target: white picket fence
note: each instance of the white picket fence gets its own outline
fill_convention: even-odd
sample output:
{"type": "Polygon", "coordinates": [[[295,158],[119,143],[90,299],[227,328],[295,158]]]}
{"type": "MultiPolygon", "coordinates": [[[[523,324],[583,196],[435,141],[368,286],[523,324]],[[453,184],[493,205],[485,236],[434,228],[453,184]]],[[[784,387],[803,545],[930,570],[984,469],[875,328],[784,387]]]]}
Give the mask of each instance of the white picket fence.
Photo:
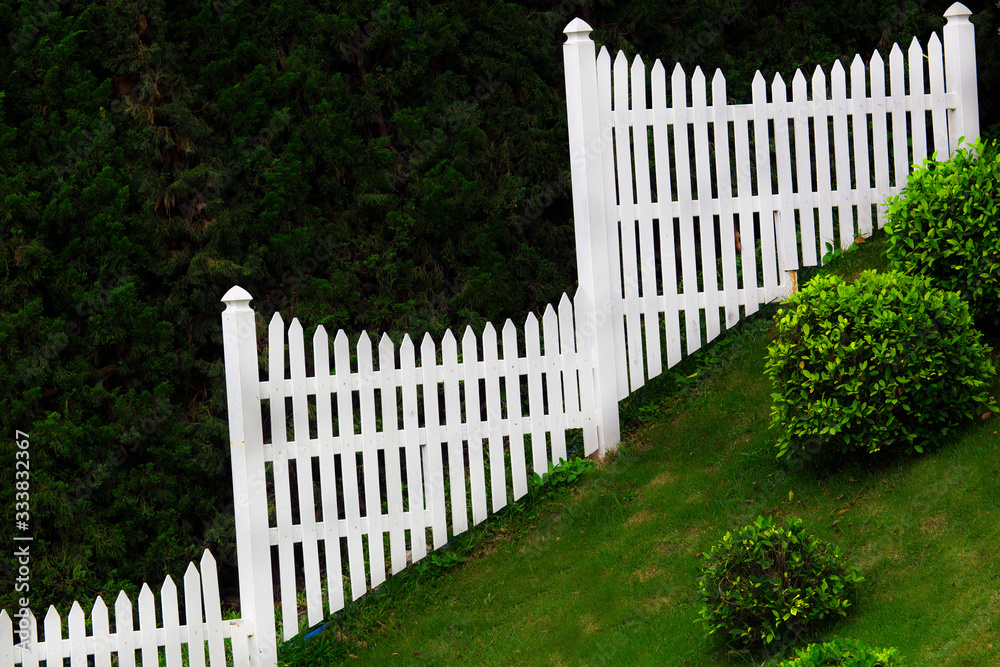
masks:
{"type": "Polygon", "coordinates": [[[97,667],[111,667],[114,654],[120,667],[160,667],[162,654],[168,667],[179,667],[183,664],[192,667],[226,667],[228,647],[235,665],[250,665],[251,645],[249,639],[252,629],[246,620],[222,620],[215,560],[206,549],[201,560],[201,572],[190,563],[183,578],[183,604],[179,605],[177,588],[171,577],[167,576],[160,590],[159,623],[153,591],[144,583],[139,596],[137,610],[125,592],[120,592],[114,604],[114,624],[109,623],[109,608],[99,596],[91,608],[89,629],[84,609],[75,601],[68,615],[66,626],[55,607],[50,607],[43,621],[41,634],[35,616],[29,611],[22,617],[11,618],[5,610],[0,612],[0,666],[25,665],[62,666],[66,657],[73,667],[86,667],[89,659],[97,667]],[[15,635],[20,639],[23,630],[26,640],[15,645],[12,640],[15,635]]]}
{"type": "Polygon", "coordinates": [[[568,25],[564,54],[579,280],[578,294],[517,325],[464,332],[460,342],[450,330],[439,344],[426,335],[418,347],[407,335],[398,347],[384,334],[375,346],[365,333],[353,345],[342,330],[333,339],[319,326],[307,347],[300,322],[271,318],[262,365],[251,295],[238,286],[226,292],[223,325],[242,619],[221,622],[214,563],[205,553],[200,580],[192,565],[185,576],[185,625],[180,625],[175,587],[169,577],[161,590],[162,625],[157,625],[152,593],[143,587],[136,631],[129,600],[119,595],[114,635],[101,599],[93,607],[89,632],[79,603],[70,610],[67,640],[55,609],[46,616],[42,643],[31,618],[29,642],[15,646],[10,615],[0,612],[0,667],[71,658],[72,665],[107,664],[115,652],[121,664],[155,665],[162,646],[168,667],[180,666],[185,645],[191,665],[217,664],[226,638],[236,665],[276,665],[279,612],[284,642],[331,614],[527,492],[529,477],[567,456],[567,433],[579,428],[585,455],[610,451],[620,440],[618,401],[768,302],[784,298],[795,288],[795,269],[820,263],[827,242],[844,247],[881,224],[882,203],[904,185],[910,165],[979,136],[974,33],[967,8],[956,2],[945,15],[944,44],[934,35],[924,49],[914,40],[906,55],[894,45],[887,68],[877,53],[868,66],[856,57],[848,75],[838,62],[828,75],[818,67],[809,81],[798,71],[789,90],[779,75],[768,85],[758,72],[749,104],[728,104],[724,75],[714,73],[710,99],[705,74],[695,69],[688,100],[686,74],[675,66],[668,90],[664,68],[657,60],[648,77],[644,62],[596,53],[587,24],[577,18],[568,25]]]}

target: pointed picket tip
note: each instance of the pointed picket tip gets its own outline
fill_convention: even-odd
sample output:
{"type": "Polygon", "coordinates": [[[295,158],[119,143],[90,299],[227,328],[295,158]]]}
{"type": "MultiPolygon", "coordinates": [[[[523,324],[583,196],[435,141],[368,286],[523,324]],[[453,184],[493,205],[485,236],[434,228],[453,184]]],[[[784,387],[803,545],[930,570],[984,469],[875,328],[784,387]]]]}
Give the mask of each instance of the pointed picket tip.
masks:
{"type": "Polygon", "coordinates": [[[897,58],[902,58],[903,54],[902,50],[897,42],[893,44],[892,48],[890,51],[890,60],[897,58]]]}
{"type": "Polygon", "coordinates": [[[100,610],[106,613],[107,609],[107,606],[102,597],[99,594],[96,599],[92,608],[92,613],[98,612],[100,610]]]}
{"type": "Polygon", "coordinates": [[[0,610],[0,623],[8,623],[10,622],[10,618],[7,613],[6,610],[0,610]]]}
{"type": "Polygon", "coordinates": [[[817,65],[813,73],[812,80],[815,87],[817,83],[821,83],[825,84],[826,76],[824,71],[821,66],[817,65]]]}
{"type": "Polygon", "coordinates": [[[684,76],[685,72],[680,62],[677,62],[672,72],[672,76],[676,77],[677,76],[684,76]]]}
{"type": "Polygon", "coordinates": [[[911,41],[910,46],[909,44],[908,50],[912,52],[916,51],[918,52],[922,51],[920,42],[916,36],[914,36],[911,41]]]}
{"type": "Polygon", "coordinates": [[[124,591],[120,591],[115,600],[115,607],[126,606],[131,607],[132,604],[130,599],[124,591]]]}
{"type": "Polygon", "coordinates": [[[161,594],[169,592],[174,593],[176,592],[176,585],[173,580],[169,573],[165,578],[163,585],[161,587],[161,594]]]}
{"type": "Polygon", "coordinates": [[[627,57],[623,51],[619,51],[616,56],[614,62],[614,66],[616,69],[621,68],[627,68],[628,64],[627,57]]]}
{"type": "Polygon", "coordinates": [[[516,327],[513,322],[508,318],[503,328],[503,335],[505,338],[510,335],[516,335],[516,327]]]}
{"type": "Polygon", "coordinates": [[[230,288],[221,299],[222,302],[235,304],[243,302],[248,304],[252,299],[251,295],[248,291],[237,285],[230,288]]]}
{"type": "Polygon", "coordinates": [[[335,337],[335,345],[344,345],[348,343],[348,338],[344,330],[340,329],[337,333],[335,337]]]}
{"type": "Polygon", "coordinates": [[[845,74],[845,69],[840,59],[835,61],[831,71],[835,74],[845,74]]]}
{"type": "Polygon", "coordinates": [[[269,324],[272,327],[278,325],[283,325],[283,320],[281,316],[280,312],[276,311],[273,315],[269,324]]]}
{"type": "Polygon", "coordinates": [[[935,48],[939,48],[941,46],[941,42],[936,32],[933,32],[928,42],[929,47],[935,48]]]}
{"type": "Polygon", "coordinates": [[[871,63],[876,63],[884,66],[884,61],[879,51],[875,50],[871,58],[871,63]]]}
{"type": "Polygon", "coordinates": [[[864,62],[860,54],[856,54],[854,58],[851,63],[852,69],[858,67],[864,67],[864,62]]]}
{"type": "Polygon", "coordinates": [[[525,326],[527,327],[531,326],[537,328],[538,324],[538,319],[533,312],[529,312],[529,313],[525,319],[525,326]]]}
{"type": "Polygon", "coordinates": [[[641,55],[637,54],[634,59],[631,66],[634,73],[640,71],[644,72],[645,68],[641,55]]]}
{"type": "Polygon", "coordinates": [[[189,562],[189,564],[185,571],[184,576],[186,578],[190,576],[198,576],[198,571],[193,562],[189,562]]]}
{"type": "Polygon", "coordinates": [[[801,69],[797,69],[793,77],[793,85],[805,85],[806,81],[805,75],[802,73],[801,69]]]}
{"type": "Polygon", "coordinates": [[[314,343],[328,342],[329,337],[323,325],[318,325],[314,333],[313,339],[314,343]]]}
{"type": "Polygon", "coordinates": [[[700,65],[696,66],[692,76],[693,79],[696,80],[704,81],[705,77],[704,73],[700,65]]]}
{"type": "Polygon", "coordinates": [[[456,344],[457,340],[453,333],[449,327],[442,338],[442,342],[450,344],[456,344]]]}
{"type": "Polygon", "coordinates": [[[780,73],[776,73],[774,78],[772,82],[772,86],[785,86],[784,80],[780,73]]]}
{"type": "Polygon", "coordinates": [[[470,346],[475,347],[477,341],[476,340],[475,332],[473,330],[471,326],[467,326],[463,334],[462,339],[463,347],[470,346]]]}
{"type": "Polygon", "coordinates": [[[559,302],[559,309],[561,310],[564,308],[572,308],[572,302],[567,294],[564,292],[559,302]]]}
{"type": "Polygon", "coordinates": [[[401,344],[401,349],[408,349],[413,350],[414,346],[413,342],[409,334],[404,334],[401,344]]]}
{"type": "Polygon", "coordinates": [[[610,54],[606,46],[602,46],[598,54],[598,62],[603,58],[607,62],[610,58],[610,54]]]}
{"type": "Polygon", "coordinates": [[[661,74],[661,75],[665,73],[665,69],[660,59],[656,59],[653,65],[652,70],[653,74],[661,74]]]}
{"type": "Polygon", "coordinates": [[[721,68],[716,68],[713,74],[712,83],[713,81],[713,87],[718,86],[726,86],[726,78],[721,68]]]}
{"type": "Polygon", "coordinates": [[[216,561],[213,555],[209,549],[205,549],[202,556],[200,561],[203,572],[206,567],[208,567],[215,569],[216,565],[216,561]]]}
{"type": "Polygon", "coordinates": [[[435,343],[433,338],[429,332],[425,332],[424,336],[422,337],[422,341],[421,343],[423,347],[429,345],[433,347],[435,343]]]}
{"type": "Polygon", "coordinates": [[[56,609],[54,605],[50,605],[44,619],[44,625],[48,626],[51,623],[61,623],[61,618],[56,609]]]}
{"type": "Polygon", "coordinates": [[[390,351],[394,350],[394,345],[391,339],[385,331],[379,341],[379,347],[380,351],[390,351]]]}
{"type": "Polygon", "coordinates": [[[297,333],[301,333],[302,328],[301,324],[297,318],[298,317],[294,317],[290,325],[289,324],[289,329],[290,333],[294,332],[297,333]]]}
{"type": "Polygon", "coordinates": [[[556,317],[556,312],[551,303],[547,304],[543,314],[543,319],[554,318],[556,317]]]}
{"type": "Polygon", "coordinates": [[[755,74],[752,81],[752,85],[765,85],[766,83],[765,79],[761,72],[758,70],[755,74]]]}
{"type": "Polygon", "coordinates": [[[487,322],[486,326],[484,328],[484,337],[488,335],[496,337],[496,332],[495,328],[491,322],[487,322]]]}
{"type": "Polygon", "coordinates": [[[585,34],[592,32],[593,28],[585,21],[578,17],[568,23],[563,32],[567,35],[584,33],[585,34]]]}

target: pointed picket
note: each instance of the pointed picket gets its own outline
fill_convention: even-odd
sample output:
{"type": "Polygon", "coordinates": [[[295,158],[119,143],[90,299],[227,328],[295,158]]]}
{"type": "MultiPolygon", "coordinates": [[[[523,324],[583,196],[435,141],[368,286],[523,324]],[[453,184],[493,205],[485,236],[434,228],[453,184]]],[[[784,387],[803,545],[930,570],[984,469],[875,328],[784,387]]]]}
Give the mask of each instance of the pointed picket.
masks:
{"type": "Polygon", "coordinates": [[[333,383],[337,393],[337,407],[341,448],[341,460],[346,526],[346,538],[352,599],[358,599],[367,589],[362,537],[364,533],[360,513],[361,492],[358,472],[359,468],[360,438],[356,433],[353,400],[353,392],[358,383],[357,376],[351,372],[349,342],[344,330],[339,330],[334,341],[334,359],[336,372],[333,383]]]}
{"type": "Polygon", "coordinates": [[[639,264],[641,296],[640,309],[644,321],[645,343],[645,355],[647,378],[657,377],[662,371],[656,276],[656,267],[652,207],[651,183],[649,169],[648,127],[650,120],[646,102],[646,72],[642,59],[638,56],[634,59],[631,69],[633,135],[636,193],[636,209],[638,229],[639,264]]]}
{"type": "Polygon", "coordinates": [[[636,235],[637,213],[633,195],[632,160],[631,149],[632,141],[629,103],[628,64],[624,52],[619,52],[614,64],[615,126],[616,165],[618,177],[618,190],[623,294],[625,309],[626,343],[628,359],[629,383],[630,390],[634,391],[644,384],[640,324],[641,308],[639,298],[638,263],[636,252],[636,235]]]}
{"type": "Polygon", "coordinates": [[[908,105],[910,109],[912,153],[910,157],[910,165],[921,165],[928,156],[926,136],[926,112],[928,108],[925,95],[926,91],[924,69],[924,52],[919,42],[915,36],[908,49],[909,90],[908,105]]]}
{"type": "Polygon", "coordinates": [[[708,124],[708,108],[706,79],[701,68],[697,67],[692,77],[692,105],[691,110],[693,122],[696,165],[697,198],[695,206],[696,214],[699,220],[701,269],[705,306],[706,340],[711,341],[719,335],[720,331],[719,289],[717,268],[715,223],[712,203],[711,170],[709,155],[708,124]]]}
{"type": "Polygon", "coordinates": [[[201,579],[193,562],[188,564],[183,580],[185,611],[185,625],[187,629],[188,659],[188,667],[204,667],[205,661],[204,646],[205,642],[204,627],[202,611],[202,592],[201,579]]]}
{"type": "Polygon", "coordinates": [[[792,105],[790,110],[793,121],[795,152],[795,171],[796,177],[801,240],[802,266],[816,266],[819,262],[816,245],[816,225],[814,216],[816,201],[812,181],[810,146],[809,120],[814,106],[808,101],[806,80],[801,70],[796,70],[792,84],[792,105]]]}
{"type": "Polygon", "coordinates": [[[69,652],[71,667],[87,667],[87,637],[85,615],[79,602],[74,601],[68,616],[68,634],[69,652]]]}
{"type": "Polygon", "coordinates": [[[378,376],[381,380],[381,398],[382,430],[380,439],[385,457],[385,478],[389,527],[390,558],[392,574],[396,574],[406,567],[406,548],[403,515],[402,477],[400,461],[401,447],[405,447],[398,421],[399,407],[397,400],[397,388],[399,384],[395,367],[395,347],[388,335],[384,333],[379,344],[379,372],[378,376]]]}
{"type": "Polygon", "coordinates": [[[482,416],[481,415],[482,401],[479,384],[480,376],[478,354],[478,341],[471,327],[467,327],[462,339],[464,393],[468,451],[469,481],[470,483],[474,526],[487,518],[486,487],[484,465],[482,416]]]}
{"type": "Polygon", "coordinates": [[[421,371],[422,375],[425,424],[427,443],[425,463],[425,495],[431,518],[433,548],[438,549],[448,542],[444,468],[442,457],[442,443],[445,436],[441,427],[440,416],[442,407],[439,403],[439,382],[443,381],[441,368],[437,364],[436,347],[429,333],[424,336],[421,347],[421,371]]]}
{"type": "Polygon", "coordinates": [[[942,44],[936,33],[932,33],[927,50],[928,70],[930,81],[933,145],[937,161],[946,161],[949,156],[949,141],[946,122],[945,93],[945,77],[942,44]]]}
{"type": "Polygon", "coordinates": [[[701,347],[701,335],[696,256],[696,244],[694,234],[694,209],[692,201],[692,172],[688,136],[689,113],[686,96],[686,76],[679,63],[675,67],[671,79],[671,89],[674,123],[673,123],[676,165],[682,275],[682,297],[686,334],[686,348],[688,355],[701,347]]]}
{"type": "Polygon", "coordinates": [[[566,457],[565,429],[566,431],[565,413],[559,341],[558,318],[552,305],[548,304],[543,314],[543,330],[544,357],[542,366],[545,377],[545,391],[548,414],[546,421],[546,430],[550,432],[551,446],[551,463],[555,465],[566,457]]]}
{"type": "Polygon", "coordinates": [[[589,456],[599,448],[597,421],[597,393],[596,370],[593,359],[591,343],[588,339],[591,325],[587,318],[587,313],[592,313],[592,306],[583,290],[578,288],[574,298],[574,323],[577,334],[577,354],[580,395],[581,417],[585,456],[589,456]]]}
{"type": "Polygon", "coordinates": [[[538,321],[534,313],[529,313],[524,328],[526,345],[529,404],[529,410],[528,421],[531,427],[531,444],[533,467],[535,473],[541,475],[547,472],[547,447],[545,429],[545,417],[543,404],[542,389],[543,360],[541,356],[541,347],[538,321]]]}
{"type": "Polygon", "coordinates": [[[341,462],[345,461],[342,447],[336,447],[333,433],[332,386],[333,379],[330,372],[329,338],[324,326],[318,326],[313,337],[313,353],[316,382],[316,413],[319,459],[319,481],[321,488],[322,531],[318,529],[317,537],[323,539],[328,593],[328,611],[331,615],[344,607],[344,586],[338,501],[340,492],[336,470],[336,455],[341,453],[341,462]]]}
{"type": "Polygon", "coordinates": [[[159,654],[157,638],[157,623],[154,596],[148,585],[144,583],[141,589],[138,601],[139,613],[139,642],[141,650],[142,665],[157,665],[159,661],[159,654]]]}
{"type": "Polygon", "coordinates": [[[767,93],[767,84],[758,70],[752,82],[754,137],[758,197],[760,202],[760,227],[761,261],[763,277],[765,301],[769,301],[778,295],[778,268],[777,248],[775,242],[774,215],[778,205],[778,198],[774,196],[771,178],[770,142],[771,138],[768,126],[767,93]]]}
{"type": "MultiPolygon", "coordinates": [[[[91,610],[92,632],[94,663],[95,667],[111,667],[111,648],[108,609],[101,596],[97,597],[91,610]]],[[[198,667],[194,662],[190,667],[198,667]]],[[[72,635],[72,619],[70,625],[72,635]]],[[[83,664],[87,664],[85,658],[83,664]]]]}
{"type": "Polygon", "coordinates": [[[62,630],[62,625],[61,618],[54,606],[50,606],[43,621],[45,653],[46,665],[57,660],[61,663],[66,655],[63,649],[62,630]]]}
{"type": "Polygon", "coordinates": [[[20,645],[28,647],[28,649],[20,651],[21,663],[22,667],[38,667],[40,657],[38,648],[39,644],[38,637],[38,625],[37,620],[32,612],[28,609],[27,620],[28,618],[27,633],[27,643],[23,642],[20,635],[20,619],[12,619],[12,624],[16,629],[17,636],[14,639],[15,646],[20,645]]]}
{"type": "MultiPolygon", "coordinates": [[[[652,90],[652,113],[654,153],[656,168],[656,185],[659,215],[659,235],[661,278],[665,303],[664,307],[667,368],[677,364],[682,356],[679,319],[680,305],[677,281],[674,223],[673,211],[675,206],[671,192],[670,172],[671,172],[667,116],[665,71],[661,62],[657,60],[654,65],[651,78],[652,90]]],[[[576,312],[580,314],[578,303],[576,312]]]]}
{"type": "Polygon", "coordinates": [[[839,219],[840,249],[846,250],[853,244],[855,237],[854,215],[853,206],[857,204],[856,190],[851,189],[850,150],[848,128],[849,105],[846,92],[846,73],[839,60],[834,63],[831,80],[836,168],[836,203],[838,207],[839,219]]]}
{"type": "Polygon", "coordinates": [[[206,549],[203,553],[200,563],[200,575],[204,606],[205,622],[204,630],[205,640],[208,645],[208,649],[211,667],[225,667],[225,640],[224,623],[221,618],[221,606],[216,562],[210,551],[206,549]]]}
{"type": "MultiPolygon", "coordinates": [[[[564,292],[559,303],[558,310],[560,354],[566,418],[565,422],[566,428],[575,427],[581,423],[580,414],[579,357],[576,347],[575,322],[573,304],[564,292]]],[[[655,311],[650,315],[658,322],[655,311]]]]}
{"type": "Polygon", "coordinates": [[[180,627],[178,613],[177,589],[171,577],[168,574],[161,588],[160,595],[161,616],[163,624],[164,638],[164,650],[167,667],[181,667],[181,648],[180,627]]]}
{"type": "Polygon", "coordinates": [[[461,372],[458,356],[457,340],[452,332],[447,330],[442,342],[442,371],[444,382],[446,424],[445,429],[448,452],[448,462],[452,512],[452,536],[464,533],[468,528],[468,518],[463,439],[463,429],[460,399],[460,387],[461,372]]]}
{"type": "Polygon", "coordinates": [[[374,394],[375,385],[373,365],[372,344],[367,332],[362,332],[357,346],[358,370],[358,386],[360,390],[361,425],[361,448],[363,460],[364,497],[367,526],[370,585],[375,588],[384,582],[386,577],[385,565],[384,530],[379,479],[381,474],[378,458],[378,435],[376,431],[375,399],[374,394]]]}
{"type": "Polygon", "coordinates": [[[734,108],[734,140],[736,152],[736,161],[741,263],[740,269],[743,291],[744,314],[748,316],[759,310],[760,295],[757,274],[756,241],[758,237],[754,224],[752,177],[752,159],[750,153],[749,123],[752,109],[743,104],[734,108]]]}
{"type": "Polygon", "coordinates": [[[889,140],[887,132],[887,103],[885,81],[885,64],[879,52],[875,50],[869,65],[871,80],[872,140],[874,157],[875,179],[875,189],[877,194],[873,194],[873,201],[876,205],[876,218],[874,222],[874,228],[879,228],[883,226],[883,216],[885,212],[885,199],[889,189],[889,167],[888,163],[889,149],[889,140]]]}
{"type": "Polygon", "coordinates": [[[853,142],[855,166],[854,172],[857,195],[859,235],[866,237],[871,235],[872,229],[871,209],[872,197],[871,167],[869,157],[868,126],[866,108],[866,67],[860,55],[856,55],[851,65],[851,106],[853,142]]]}
{"type": "Polygon", "coordinates": [[[302,327],[298,319],[294,318],[288,330],[290,372],[292,385],[293,427],[293,442],[289,444],[289,457],[295,461],[297,492],[299,503],[299,523],[302,535],[301,543],[308,625],[314,625],[324,617],[318,553],[315,499],[312,465],[313,454],[309,422],[309,408],[307,398],[305,358],[305,349],[302,327]]]}
{"type": "Polygon", "coordinates": [[[4,667],[10,666],[11,667],[15,664],[14,659],[14,625],[10,617],[5,610],[0,610],[0,664],[4,667]]]}
{"type": "Polygon", "coordinates": [[[904,84],[905,76],[903,54],[898,44],[894,42],[890,55],[890,89],[891,99],[893,152],[892,187],[891,191],[892,195],[898,195],[901,189],[905,186],[909,169],[909,162],[907,142],[906,95],[904,84]]]}
{"type": "Polygon", "coordinates": [[[775,152],[777,171],[780,218],[776,241],[779,265],[785,271],[798,268],[799,264],[795,229],[796,231],[791,175],[792,175],[789,126],[788,122],[792,116],[788,105],[786,86],[780,74],[776,74],[771,87],[774,112],[775,144],[775,152]]]}
{"type": "Polygon", "coordinates": [[[735,325],[739,319],[738,289],[736,269],[736,258],[735,219],[733,213],[733,187],[730,160],[732,154],[730,148],[726,80],[721,70],[717,68],[712,81],[712,115],[715,149],[716,181],[720,210],[720,244],[722,252],[722,279],[725,313],[725,324],[727,329],[735,325]]]}
{"type": "Polygon", "coordinates": [[[834,236],[832,216],[832,206],[831,165],[833,161],[833,156],[830,150],[829,123],[831,104],[827,99],[826,77],[821,67],[817,66],[812,77],[812,89],[814,112],[815,157],[819,211],[819,247],[821,260],[827,251],[827,243],[832,250],[835,241],[834,236]]]}
{"type": "Polygon", "coordinates": [[[115,603],[115,628],[117,643],[117,654],[119,667],[135,667],[135,651],[137,644],[133,620],[133,604],[122,590],[117,597],[115,603]]]}
{"type": "Polygon", "coordinates": [[[521,387],[521,359],[518,352],[517,331],[512,321],[507,319],[502,332],[503,346],[503,361],[506,395],[507,420],[509,425],[509,445],[513,494],[513,500],[518,500],[527,493],[526,461],[525,457],[521,387]]]}
{"type": "Polygon", "coordinates": [[[421,461],[421,451],[428,449],[419,445],[418,433],[417,376],[414,345],[409,335],[404,335],[400,350],[400,369],[402,385],[403,430],[402,434],[406,464],[406,478],[410,535],[410,550],[412,562],[416,562],[423,558],[427,552],[425,504],[423,496],[424,482],[421,461]]]}
{"type": "Polygon", "coordinates": [[[506,505],[507,495],[506,473],[504,459],[503,435],[504,427],[501,414],[500,377],[500,366],[498,358],[497,335],[492,323],[487,323],[483,333],[483,344],[484,356],[483,367],[485,380],[487,419],[488,428],[485,434],[488,438],[490,475],[491,511],[495,512],[506,505]]]}

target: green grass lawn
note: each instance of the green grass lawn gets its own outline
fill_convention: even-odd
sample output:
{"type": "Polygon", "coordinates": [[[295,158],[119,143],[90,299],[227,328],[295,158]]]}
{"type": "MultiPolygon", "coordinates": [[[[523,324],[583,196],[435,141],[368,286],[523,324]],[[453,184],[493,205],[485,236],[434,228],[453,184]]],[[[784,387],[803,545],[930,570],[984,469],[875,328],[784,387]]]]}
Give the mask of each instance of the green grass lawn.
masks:
{"type": "MultiPolygon", "coordinates": [[[[775,460],[774,435],[768,430],[771,388],[764,374],[764,359],[773,331],[767,318],[762,316],[727,334],[728,343],[703,354],[716,362],[703,368],[695,383],[678,391],[653,384],[622,404],[629,430],[618,451],[553,500],[526,504],[476,529],[469,561],[436,578],[410,582],[353,608],[309,644],[320,653],[295,664],[406,665],[669,665],[716,666],[757,664],[747,655],[728,654],[703,637],[695,602],[696,554],[709,549],[725,532],[748,523],[759,514],[801,517],[821,538],[835,543],[866,578],[847,619],[823,629],[815,638],[852,637],[872,646],[898,646],[908,665],[1000,665],[1000,451],[996,419],[968,426],[960,436],[924,456],[870,459],[827,474],[790,469],[775,460]]],[[[836,260],[829,269],[847,276],[884,264],[878,239],[836,260]]]]}

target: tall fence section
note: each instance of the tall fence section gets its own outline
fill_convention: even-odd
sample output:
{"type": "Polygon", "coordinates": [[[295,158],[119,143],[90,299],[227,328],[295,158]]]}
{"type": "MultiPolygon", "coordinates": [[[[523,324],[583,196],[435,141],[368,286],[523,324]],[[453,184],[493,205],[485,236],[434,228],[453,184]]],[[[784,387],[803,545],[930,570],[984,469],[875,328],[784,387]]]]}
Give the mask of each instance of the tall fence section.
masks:
{"type": "Polygon", "coordinates": [[[251,294],[235,286],[224,296],[223,328],[234,492],[241,618],[222,622],[212,555],[184,576],[184,607],[169,577],[161,590],[161,625],[157,625],[152,593],[144,586],[135,630],[131,602],[122,594],[116,603],[116,632],[110,633],[106,605],[98,598],[88,629],[79,603],[69,612],[67,640],[54,607],[43,622],[43,642],[31,617],[26,641],[11,643],[20,621],[0,612],[0,666],[74,663],[106,665],[115,652],[121,665],[158,665],[161,646],[168,666],[218,664],[227,645],[235,665],[275,666],[279,636],[285,641],[314,625],[527,492],[530,478],[567,456],[568,446],[603,455],[620,441],[618,401],[768,302],[783,299],[795,289],[795,269],[820,264],[828,246],[845,248],[880,225],[885,198],[900,191],[912,164],[979,136],[974,34],[968,10],[958,2],[947,11],[943,45],[935,34],[926,46],[892,47],[887,66],[876,52],[867,66],[856,56],[847,73],[838,61],[829,72],[795,73],[790,90],[779,75],[769,85],[758,72],[749,104],[728,104],[725,76],[673,68],[668,85],[664,66],[596,51],[588,25],[578,18],[567,25],[564,53],[579,280],[579,292],[521,323],[432,340],[355,338],[316,327],[307,346],[302,325],[275,314],[260,345],[251,294]]]}

